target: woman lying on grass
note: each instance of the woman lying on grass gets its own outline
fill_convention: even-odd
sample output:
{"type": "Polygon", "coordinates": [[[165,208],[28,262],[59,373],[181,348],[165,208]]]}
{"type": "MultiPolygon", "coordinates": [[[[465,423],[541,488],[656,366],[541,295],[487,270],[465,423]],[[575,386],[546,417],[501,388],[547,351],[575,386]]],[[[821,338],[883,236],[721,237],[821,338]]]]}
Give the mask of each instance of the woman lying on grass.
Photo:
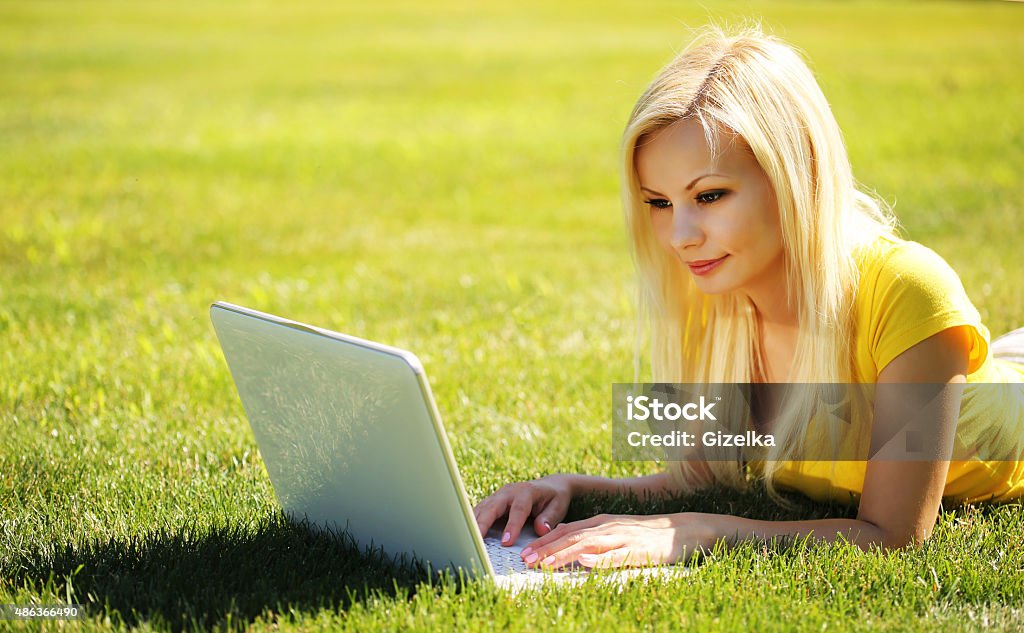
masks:
{"type": "Polygon", "coordinates": [[[940,446],[983,447],[981,458],[908,460],[805,461],[813,409],[808,401],[790,404],[809,415],[774,417],[771,430],[778,445],[758,460],[739,446],[730,459],[673,461],[659,474],[628,479],[562,474],[506,485],[476,506],[475,513],[482,534],[504,517],[503,543],[512,544],[530,518],[539,537],[522,552],[526,564],[558,567],[575,561],[587,567],[673,563],[717,542],[807,535],[827,541],[844,538],[862,547],[898,548],[928,539],[943,499],[960,502],[1009,500],[1024,495],[1024,461],[1020,458],[1024,424],[1021,398],[1005,403],[981,393],[967,406],[969,384],[1024,382],[1024,327],[993,342],[955,272],[931,249],[896,236],[894,218],[883,206],[857,189],[839,129],[824,95],[801,57],[785,43],[752,29],[730,38],[718,31],[699,39],[658,74],[635,106],[623,136],[624,210],[640,282],[640,306],[651,322],[653,382],[689,383],[873,383],[876,395],[864,423],[849,430],[860,438],[871,421],[900,415],[899,404],[878,387],[896,383],[925,383],[958,386],[940,391],[927,427],[940,446]],[[774,522],[711,514],[685,513],[651,516],[600,516],[561,525],[572,497],[588,492],[670,495],[713,485],[744,487],[760,479],[774,496],[777,486],[799,491],[816,500],[860,501],[857,518],[774,522]]]}

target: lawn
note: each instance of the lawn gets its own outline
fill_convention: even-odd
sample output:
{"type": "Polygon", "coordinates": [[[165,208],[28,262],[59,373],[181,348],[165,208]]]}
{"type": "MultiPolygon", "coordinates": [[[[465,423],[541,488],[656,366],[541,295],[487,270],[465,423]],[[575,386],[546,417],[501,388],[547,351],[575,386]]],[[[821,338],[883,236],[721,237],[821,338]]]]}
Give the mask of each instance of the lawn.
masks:
{"type": "MultiPolygon", "coordinates": [[[[1020,505],[948,509],[925,547],[904,553],[863,553],[848,544],[719,547],[692,577],[624,590],[552,588],[512,597],[488,585],[431,586],[419,572],[346,542],[317,536],[282,517],[207,315],[209,303],[221,299],[414,350],[424,362],[472,502],[509,481],[566,471],[619,476],[656,472],[658,464],[611,460],[610,384],[633,379],[632,272],[618,197],[617,140],[634,101],[653,74],[688,41],[691,26],[753,17],[806,52],[840,121],[858,179],[894,205],[908,235],[940,252],[956,269],[994,336],[1024,324],[1024,277],[1019,240],[1024,194],[1024,6],[1007,2],[846,3],[512,2],[32,2],[0,0],[0,604],[72,602],[87,608],[75,630],[372,630],[385,629],[906,630],[1013,629],[1024,621],[1024,514],[1020,505]]],[[[853,516],[855,509],[815,505],[794,495],[785,509],[757,489],[749,494],[717,491],[660,503],[590,496],[573,504],[571,517],[601,512],[726,512],[761,518],[853,516]]],[[[58,626],[0,622],[25,631],[58,626]]]]}

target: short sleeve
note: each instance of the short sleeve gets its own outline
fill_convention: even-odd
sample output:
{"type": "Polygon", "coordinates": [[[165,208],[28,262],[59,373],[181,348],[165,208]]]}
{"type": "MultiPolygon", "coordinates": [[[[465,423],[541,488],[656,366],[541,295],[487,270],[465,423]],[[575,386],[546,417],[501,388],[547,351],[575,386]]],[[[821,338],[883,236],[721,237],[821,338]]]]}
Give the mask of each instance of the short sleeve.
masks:
{"type": "Polygon", "coordinates": [[[983,364],[988,354],[989,333],[981,321],[980,314],[971,302],[957,274],[941,256],[923,245],[908,241],[901,241],[881,255],[862,280],[870,294],[870,313],[866,337],[873,362],[879,373],[895,358],[918,343],[950,327],[968,326],[972,336],[967,373],[973,373],[983,364]]]}

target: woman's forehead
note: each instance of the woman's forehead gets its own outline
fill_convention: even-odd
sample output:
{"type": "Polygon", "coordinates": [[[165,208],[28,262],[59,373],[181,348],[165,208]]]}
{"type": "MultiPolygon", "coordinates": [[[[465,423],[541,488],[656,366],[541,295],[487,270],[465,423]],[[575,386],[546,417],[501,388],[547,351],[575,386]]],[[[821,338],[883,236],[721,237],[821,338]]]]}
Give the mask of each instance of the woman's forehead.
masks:
{"type": "Polygon", "coordinates": [[[740,168],[753,159],[749,146],[742,136],[724,127],[711,128],[710,133],[697,119],[683,119],[639,137],[636,145],[635,162],[638,169],[644,170],[644,164],[655,161],[670,160],[688,165],[695,169],[704,168],[717,169],[729,166],[740,168]]]}

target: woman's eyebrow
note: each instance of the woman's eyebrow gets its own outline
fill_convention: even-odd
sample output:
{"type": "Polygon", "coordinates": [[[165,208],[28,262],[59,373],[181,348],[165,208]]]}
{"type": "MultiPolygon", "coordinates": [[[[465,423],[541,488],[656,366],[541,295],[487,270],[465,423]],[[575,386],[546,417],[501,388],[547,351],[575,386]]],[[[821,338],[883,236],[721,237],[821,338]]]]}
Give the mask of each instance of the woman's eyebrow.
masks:
{"type": "Polygon", "coordinates": [[[697,177],[686,186],[687,191],[691,190],[696,183],[700,180],[707,177],[715,176],[722,177],[726,177],[722,174],[714,173],[707,173],[697,177]]]}
{"type": "MultiPolygon", "coordinates": [[[[707,173],[697,177],[686,186],[685,189],[686,191],[690,191],[694,186],[697,182],[704,178],[713,176],[722,177],[728,177],[723,174],[715,173],[707,173]]],[[[645,187],[641,186],[640,189],[642,191],[652,195],[662,195],[655,191],[645,187]]]]}

